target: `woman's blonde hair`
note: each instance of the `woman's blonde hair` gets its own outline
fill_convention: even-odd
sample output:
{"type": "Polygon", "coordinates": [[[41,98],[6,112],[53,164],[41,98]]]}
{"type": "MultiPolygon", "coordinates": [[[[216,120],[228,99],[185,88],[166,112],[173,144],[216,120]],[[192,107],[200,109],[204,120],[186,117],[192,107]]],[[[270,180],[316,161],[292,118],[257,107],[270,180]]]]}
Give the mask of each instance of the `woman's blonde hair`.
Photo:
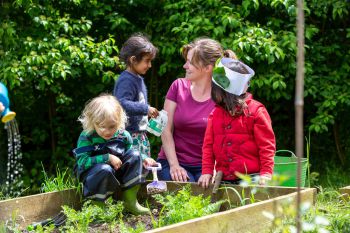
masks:
{"type": "Polygon", "coordinates": [[[124,129],[127,121],[126,115],[122,107],[118,101],[115,97],[109,94],[101,94],[101,95],[92,99],[87,102],[84,109],[82,113],[78,119],[82,124],[83,130],[89,133],[93,132],[95,129],[95,125],[99,125],[107,119],[111,119],[115,121],[117,129],[124,129]]]}
{"type": "Polygon", "coordinates": [[[231,50],[224,50],[220,44],[220,43],[215,40],[208,38],[197,38],[192,42],[182,47],[182,55],[187,61],[187,56],[189,51],[192,50],[193,52],[193,56],[191,62],[194,66],[199,67],[204,67],[208,65],[212,65],[214,66],[217,60],[222,57],[228,57],[234,59],[238,59],[235,53],[231,50]]]}

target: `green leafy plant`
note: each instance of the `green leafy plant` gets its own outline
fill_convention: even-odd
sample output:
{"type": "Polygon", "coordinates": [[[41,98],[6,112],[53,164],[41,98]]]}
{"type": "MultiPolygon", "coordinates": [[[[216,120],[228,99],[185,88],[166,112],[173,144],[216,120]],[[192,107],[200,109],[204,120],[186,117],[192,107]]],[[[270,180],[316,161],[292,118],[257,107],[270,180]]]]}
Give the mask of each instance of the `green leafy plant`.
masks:
{"type": "Polygon", "coordinates": [[[191,193],[191,189],[190,185],[185,185],[176,195],[170,195],[170,194],[163,196],[159,194],[154,195],[154,199],[162,205],[162,207],[158,221],[156,224],[158,228],[159,227],[175,223],[180,222],[199,217],[207,215],[219,211],[220,207],[227,200],[222,200],[211,204],[210,197],[204,198],[203,195],[193,196],[191,193]]]}
{"type": "Polygon", "coordinates": [[[48,177],[48,176],[43,167],[44,179],[45,179],[43,184],[41,188],[42,192],[45,192],[60,191],[72,188],[77,188],[77,190],[80,190],[81,186],[81,184],[71,175],[71,171],[67,168],[62,172],[60,170],[58,166],[56,168],[56,176],[54,177],[48,177]]]}
{"type": "Polygon", "coordinates": [[[126,226],[126,225],[122,220],[119,225],[119,231],[122,233],[140,233],[146,231],[144,224],[140,222],[137,223],[136,228],[130,227],[131,226],[126,226]]]}
{"type": "Polygon", "coordinates": [[[78,211],[66,206],[63,206],[63,210],[65,215],[67,216],[67,220],[66,225],[61,228],[68,232],[88,232],[89,225],[93,222],[98,223],[106,222],[115,225],[115,219],[121,220],[123,216],[122,214],[123,206],[121,202],[113,203],[112,198],[108,198],[104,205],[98,205],[94,204],[90,201],[86,201],[83,205],[81,211],[78,211]]]}
{"type": "Polygon", "coordinates": [[[1,222],[0,225],[0,232],[2,233],[2,232],[6,233],[8,232],[17,233],[21,233],[22,231],[20,228],[19,224],[17,222],[19,218],[22,218],[23,221],[23,216],[22,216],[17,212],[19,211],[13,211],[11,214],[11,219],[6,221],[7,222],[1,222]]]}
{"type": "MultiPolygon", "coordinates": [[[[302,203],[300,211],[302,218],[301,222],[302,232],[316,233],[321,232],[325,233],[328,232],[350,232],[350,208],[349,210],[350,199],[345,198],[333,189],[325,189],[321,188],[317,196],[315,205],[313,206],[309,203],[302,203]]],[[[275,213],[265,212],[261,214],[273,221],[273,227],[267,232],[277,233],[296,232],[296,226],[295,222],[296,214],[295,202],[289,200],[278,205],[275,213]]]]}

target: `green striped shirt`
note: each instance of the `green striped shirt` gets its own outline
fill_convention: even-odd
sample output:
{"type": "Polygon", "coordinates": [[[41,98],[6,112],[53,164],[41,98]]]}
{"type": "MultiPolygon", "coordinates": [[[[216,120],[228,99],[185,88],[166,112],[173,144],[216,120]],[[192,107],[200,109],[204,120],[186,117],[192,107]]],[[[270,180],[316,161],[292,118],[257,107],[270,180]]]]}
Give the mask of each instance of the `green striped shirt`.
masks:
{"type": "MultiPolygon", "coordinates": [[[[99,163],[107,163],[109,160],[109,154],[103,154],[92,156],[91,157],[91,152],[86,152],[84,153],[78,154],[76,158],[77,162],[78,169],[82,171],[84,171],[99,163]]],[[[103,139],[102,137],[98,135],[95,131],[89,134],[84,131],[83,130],[79,137],[77,144],[77,148],[88,146],[93,146],[97,144],[106,143],[108,140],[103,139]]],[[[125,144],[126,146],[126,151],[132,148],[132,139],[130,133],[125,130],[117,130],[117,131],[113,136],[112,138],[121,138],[125,144]]]]}

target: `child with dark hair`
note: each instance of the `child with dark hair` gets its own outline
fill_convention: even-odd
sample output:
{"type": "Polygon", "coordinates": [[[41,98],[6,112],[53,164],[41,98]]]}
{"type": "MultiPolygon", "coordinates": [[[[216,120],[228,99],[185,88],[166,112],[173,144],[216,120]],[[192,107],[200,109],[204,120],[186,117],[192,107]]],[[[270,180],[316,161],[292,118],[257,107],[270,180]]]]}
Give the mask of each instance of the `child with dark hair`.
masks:
{"type": "Polygon", "coordinates": [[[207,187],[212,179],[214,169],[223,172],[223,180],[235,183],[237,180],[237,173],[244,174],[259,174],[259,184],[264,185],[266,181],[271,179],[273,171],[275,148],[275,138],[270,117],[264,105],[254,99],[250,93],[246,92],[249,86],[249,82],[254,73],[252,69],[240,61],[228,58],[221,58],[217,63],[213,72],[212,85],[212,98],[216,104],[215,108],[209,117],[203,145],[202,174],[198,182],[203,187],[207,187]]]}
{"type": "Polygon", "coordinates": [[[120,102],[128,117],[128,122],[126,130],[130,132],[133,139],[133,146],[140,154],[143,160],[150,157],[150,144],[146,134],[146,130],[148,121],[148,117],[156,118],[159,114],[157,109],[148,105],[147,96],[147,90],[142,75],[145,75],[149,68],[151,68],[151,62],[155,57],[158,49],[144,36],[140,34],[137,34],[130,37],[124,44],[120,52],[120,58],[126,65],[126,70],[121,73],[117,81],[116,81],[113,93],[120,102]]]}

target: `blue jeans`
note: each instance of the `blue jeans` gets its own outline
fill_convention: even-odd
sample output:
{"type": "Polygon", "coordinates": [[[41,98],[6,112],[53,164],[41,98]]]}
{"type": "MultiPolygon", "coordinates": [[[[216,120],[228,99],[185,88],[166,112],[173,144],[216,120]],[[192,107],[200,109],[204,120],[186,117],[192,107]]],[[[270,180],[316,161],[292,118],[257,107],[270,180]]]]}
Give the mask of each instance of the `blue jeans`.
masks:
{"type": "MultiPolygon", "coordinates": [[[[181,164],[179,165],[184,168],[186,171],[189,178],[188,182],[197,182],[199,178],[201,175],[202,170],[202,166],[188,166],[181,164]]],[[[161,163],[162,167],[162,170],[158,171],[158,174],[159,180],[169,181],[173,181],[172,180],[170,173],[170,167],[168,161],[165,159],[158,159],[157,162],[161,163]]]]}

